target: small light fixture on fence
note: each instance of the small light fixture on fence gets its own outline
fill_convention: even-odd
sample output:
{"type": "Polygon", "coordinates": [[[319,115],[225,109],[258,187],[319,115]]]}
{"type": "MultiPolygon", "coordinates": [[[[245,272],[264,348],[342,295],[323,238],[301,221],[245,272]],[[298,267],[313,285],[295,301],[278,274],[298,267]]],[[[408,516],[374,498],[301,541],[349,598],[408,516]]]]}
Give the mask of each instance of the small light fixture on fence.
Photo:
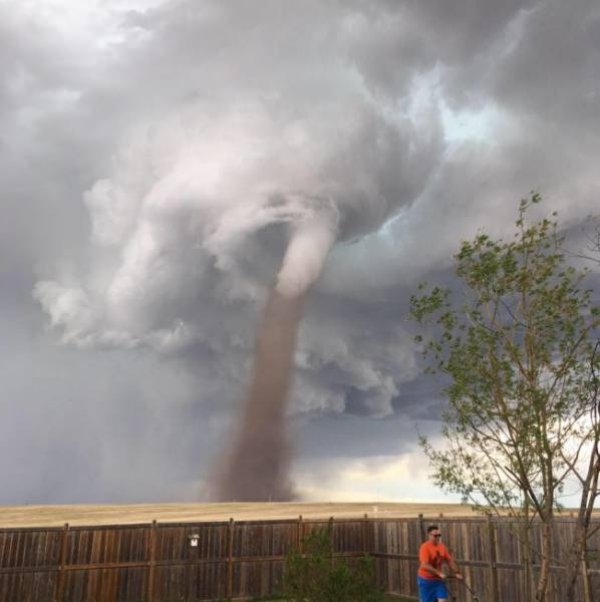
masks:
{"type": "Polygon", "coordinates": [[[188,537],[190,544],[191,547],[198,547],[200,538],[199,534],[189,534],[188,537]]]}

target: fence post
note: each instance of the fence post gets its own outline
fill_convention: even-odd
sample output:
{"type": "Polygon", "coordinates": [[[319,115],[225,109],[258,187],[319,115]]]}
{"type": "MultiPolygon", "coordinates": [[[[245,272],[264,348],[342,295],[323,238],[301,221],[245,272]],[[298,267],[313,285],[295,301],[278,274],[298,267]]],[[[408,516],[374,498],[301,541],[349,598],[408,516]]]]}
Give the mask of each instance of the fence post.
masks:
{"type": "Polygon", "coordinates": [[[154,519],[150,527],[150,535],[148,543],[148,556],[149,560],[148,581],[147,587],[148,593],[148,602],[154,602],[154,590],[156,555],[156,535],[157,523],[154,519]]]}
{"type": "Polygon", "coordinates": [[[302,555],[303,553],[303,539],[304,535],[303,530],[303,516],[299,515],[298,521],[297,540],[299,554],[302,555]]]}
{"type": "Polygon", "coordinates": [[[329,520],[330,542],[330,548],[331,566],[334,566],[334,518],[332,515],[329,520]]]}
{"type": "Polygon", "coordinates": [[[421,512],[418,516],[418,525],[420,536],[420,541],[423,542],[426,538],[426,534],[425,530],[423,514],[421,512]]]}
{"type": "Polygon", "coordinates": [[[64,566],[66,562],[68,540],[69,524],[65,523],[63,528],[60,553],[58,567],[58,572],[55,590],[55,597],[54,595],[55,602],[62,602],[64,591],[64,581],[65,573],[64,566]]]}
{"type": "Polygon", "coordinates": [[[228,599],[233,597],[233,554],[234,532],[234,519],[230,517],[228,528],[228,553],[227,576],[227,585],[226,594],[228,599]]]}
{"type": "Polygon", "coordinates": [[[498,582],[497,565],[496,542],[496,534],[495,525],[490,514],[487,515],[488,538],[488,542],[490,558],[491,593],[491,602],[499,602],[498,582]]]}
{"type": "Polygon", "coordinates": [[[368,533],[369,523],[368,514],[366,513],[364,514],[363,533],[363,550],[365,555],[368,555],[370,552],[369,548],[368,533]]]}

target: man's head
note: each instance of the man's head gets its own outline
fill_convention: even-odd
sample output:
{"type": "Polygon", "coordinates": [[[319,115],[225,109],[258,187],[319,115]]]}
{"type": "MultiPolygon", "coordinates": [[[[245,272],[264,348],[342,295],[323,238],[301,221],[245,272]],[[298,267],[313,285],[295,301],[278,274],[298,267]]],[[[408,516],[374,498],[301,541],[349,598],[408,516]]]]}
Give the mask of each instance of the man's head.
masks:
{"type": "Polygon", "coordinates": [[[432,525],[427,528],[427,530],[428,540],[433,543],[435,544],[439,543],[439,542],[441,538],[441,533],[439,527],[436,525],[432,525]]]}

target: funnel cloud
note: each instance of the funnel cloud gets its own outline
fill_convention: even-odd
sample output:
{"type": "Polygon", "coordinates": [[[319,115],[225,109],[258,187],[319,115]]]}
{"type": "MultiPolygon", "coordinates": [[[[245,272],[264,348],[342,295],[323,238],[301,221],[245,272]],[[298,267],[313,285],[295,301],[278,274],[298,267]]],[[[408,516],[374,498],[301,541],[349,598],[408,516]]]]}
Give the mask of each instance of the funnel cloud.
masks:
{"type": "Polygon", "coordinates": [[[216,500],[221,501],[287,501],[293,499],[294,494],[289,472],[292,447],[286,425],[287,400],[293,381],[294,357],[298,332],[306,294],[321,272],[329,249],[334,241],[337,226],[333,212],[323,212],[307,220],[295,228],[284,257],[275,288],[271,291],[257,337],[253,370],[248,394],[243,406],[241,418],[231,451],[227,450],[215,478],[216,500]]]}

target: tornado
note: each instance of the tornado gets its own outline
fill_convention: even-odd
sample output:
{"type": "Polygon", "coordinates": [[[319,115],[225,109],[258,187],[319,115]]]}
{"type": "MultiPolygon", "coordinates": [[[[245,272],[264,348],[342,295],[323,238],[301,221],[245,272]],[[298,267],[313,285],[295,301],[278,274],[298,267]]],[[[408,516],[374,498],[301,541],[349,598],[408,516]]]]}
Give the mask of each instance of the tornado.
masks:
{"type": "Polygon", "coordinates": [[[275,286],[270,292],[257,335],[251,378],[231,447],[223,455],[213,480],[214,498],[218,501],[288,501],[294,498],[294,489],[290,474],[292,447],[287,426],[288,401],[293,381],[295,349],[305,301],[311,286],[320,275],[328,252],[334,242],[337,228],[335,214],[331,212],[322,212],[294,227],[275,286]]]}

